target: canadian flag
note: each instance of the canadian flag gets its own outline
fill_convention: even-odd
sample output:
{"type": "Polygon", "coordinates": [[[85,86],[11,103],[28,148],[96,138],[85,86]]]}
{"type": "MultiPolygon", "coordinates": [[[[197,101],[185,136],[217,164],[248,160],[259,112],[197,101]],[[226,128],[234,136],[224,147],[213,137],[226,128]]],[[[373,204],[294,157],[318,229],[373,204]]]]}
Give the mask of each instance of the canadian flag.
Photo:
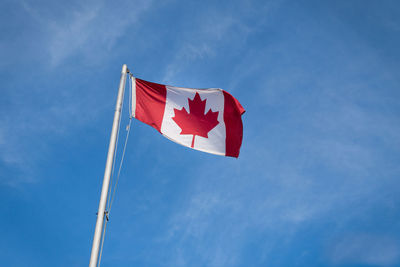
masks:
{"type": "Polygon", "coordinates": [[[166,137],[171,140],[179,144],[198,150],[219,155],[238,157],[242,141],[243,131],[241,116],[245,111],[239,102],[232,95],[221,89],[201,89],[183,88],[159,84],[142,80],[131,76],[132,82],[132,116],[141,121],[153,127],[166,137]]]}

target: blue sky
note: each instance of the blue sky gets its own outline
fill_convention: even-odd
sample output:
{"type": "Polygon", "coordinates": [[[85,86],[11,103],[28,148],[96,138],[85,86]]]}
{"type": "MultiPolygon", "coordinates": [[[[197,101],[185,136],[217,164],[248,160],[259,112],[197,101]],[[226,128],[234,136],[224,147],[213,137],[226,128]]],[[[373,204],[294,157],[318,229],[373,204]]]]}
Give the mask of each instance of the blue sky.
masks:
{"type": "MultiPolygon", "coordinates": [[[[19,1],[3,0],[0,4],[0,199],[2,204],[0,226],[0,255],[3,266],[83,266],[88,265],[121,67],[125,62],[135,76],[146,80],[178,86],[199,88],[220,87],[233,94],[244,106],[244,139],[239,159],[225,158],[188,149],[169,141],[147,125],[134,120],[118,188],[107,231],[101,266],[400,266],[400,31],[400,4],[396,1],[72,1],[19,1]]],[[[126,108],[121,126],[123,130],[128,121],[126,108]]]]}

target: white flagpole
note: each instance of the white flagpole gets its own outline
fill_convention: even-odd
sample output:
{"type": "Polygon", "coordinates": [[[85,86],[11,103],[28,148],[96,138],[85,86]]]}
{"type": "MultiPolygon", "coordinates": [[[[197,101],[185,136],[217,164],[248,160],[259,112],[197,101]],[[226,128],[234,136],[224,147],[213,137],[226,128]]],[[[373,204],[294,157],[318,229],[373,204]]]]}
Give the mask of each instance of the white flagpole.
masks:
{"type": "Polygon", "coordinates": [[[120,119],[123,98],[125,87],[127,73],[129,72],[125,63],[122,67],[121,77],[119,87],[112,129],[109,146],[106,164],[101,194],[97,216],[97,218],[90,259],[89,267],[96,267],[98,261],[99,249],[103,226],[103,223],[105,215],[105,210],[109,188],[110,178],[115,149],[116,140],[118,131],[118,127],[120,119]]]}

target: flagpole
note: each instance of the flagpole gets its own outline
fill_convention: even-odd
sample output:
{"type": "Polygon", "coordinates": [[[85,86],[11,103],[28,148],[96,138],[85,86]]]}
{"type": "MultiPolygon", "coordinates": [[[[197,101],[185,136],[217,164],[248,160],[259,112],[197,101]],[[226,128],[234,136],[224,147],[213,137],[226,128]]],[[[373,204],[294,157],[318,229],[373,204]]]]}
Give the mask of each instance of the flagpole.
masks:
{"type": "Polygon", "coordinates": [[[108,152],[103,182],[97,216],[97,218],[90,259],[89,267],[96,267],[98,261],[100,242],[102,233],[103,225],[105,214],[105,210],[109,188],[110,179],[115,149],[117,135],[121,112],[123,97],[125,88],[126,78],[127,74],[129,71],[125,63],[122,68],[117,100],[116,105],[113,123],[108,152]]]}

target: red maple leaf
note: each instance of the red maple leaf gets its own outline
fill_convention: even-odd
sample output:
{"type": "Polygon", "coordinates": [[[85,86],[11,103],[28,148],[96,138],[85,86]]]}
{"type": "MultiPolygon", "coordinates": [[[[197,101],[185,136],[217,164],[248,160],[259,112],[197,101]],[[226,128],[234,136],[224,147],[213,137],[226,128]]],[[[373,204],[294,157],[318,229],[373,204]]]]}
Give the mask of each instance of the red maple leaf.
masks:
{"type": "Polygon", "coordinates": [[[174,112],[175,116],[171,118],[175,121],[175,122],[181,129],[181,135],[193,135],[191,147],[194,148],[194,141],[196,135],[203,137],[208,138],[208,132],[212,130],[216,126],[219,124],[217,119],[219,111],[213,112],[210,108],[206,115],[205,112],[206,100],[201,100],[200,96],[197,92],[193,100],[188,99],[189,109],[190,113],[188,113],[184,107],[180,110],[174,108],[174,112]]]}

